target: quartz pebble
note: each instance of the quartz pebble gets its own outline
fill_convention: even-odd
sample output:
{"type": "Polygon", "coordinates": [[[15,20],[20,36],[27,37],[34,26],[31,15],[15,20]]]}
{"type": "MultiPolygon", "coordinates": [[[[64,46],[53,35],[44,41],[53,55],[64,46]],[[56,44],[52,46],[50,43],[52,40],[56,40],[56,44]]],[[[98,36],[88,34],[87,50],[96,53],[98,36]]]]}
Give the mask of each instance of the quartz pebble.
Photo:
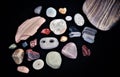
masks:
{"type": "Polygon", "coordinates": [[[61,36],[60,41],[62,42],[66,42],[68,39],[68,37],[66,36],[61,36]]]}
{"type": "Polygon", "coordinates": [[[65,32],[67,29],[67,24],[65,20],[61,19],[55,19],[51,21],[49,27],[50,25],[50,29],[54,34],[58,35],[62,35],[61,34],[65,33],[65,32]]]}
{"type": "Polygon", "coordinates": [[[32,49],[28,49],[27,48],[26,53],[28,57],[27,60],[30,61],[40,58],[40,54],[37,52],[32,50],[32,49]]]}
{"type": "Polygon", "coordinates": [[[62,14],[66,14],[67,10],[67,8],[59,8],[59,10],[58,11],[62,14]]]}
{"type": "Polygon", "coordinates": [[[49,28],[46,28],[42,29],[41,33],[44,34],[49,35],[51,31],[50,30],[49,28]]]}
{"type": "Polygon", "coordinates": [[[62,61],[61,55],[56,51],[52,51],[48,53],[46,57],[46,61],[47,65],[54,69],[59,69],[61,65],[62,61]]]}
{"type": "Polygon", "coordinates": [[[54,37],[43,37],[45,38],[41,38],[39,44],[40,42],[40,47],[43,49],[52,49],[58,47],[59,43],[59,41],[54,37]]]}
{"type": "Polygon", "coordinates": [[[32,67],[36,70],[39,70],[43,68],[44,66],[44,61],[42,59],[38,59],[34,61],[32,66],[34,66],[32,67]]]}
{"type": "Polygon", "coordinates": [[[22,47],[24,47],[24,48],[28,46],[28,43],[26,41],[22,43],[22,47]]]}
{"type": "Polygon", "coordinates": [[[17,64],[21,64],[23,62],[24,54],[24,50],[20,48],[18,49],[16,49],[14,53],[13,52],[12,57],[15,63],[17,64]]]}
{"type": "Polygon", "coordinates": [[[17,72],[18,71],[22,73],[29,73],[29,68],[25,66],[18,66],[17,68],[17,72]]]}
{"type": "Polygon", "coordinates": [[[48,9],[47,7],[46,14],[48,17],[55,17],[57,15],[57,11],[52,7],[49,7],[48,9]]]}
{"type": "Polygon", "coordinates": [[[81,26],[83,26],[85,22],[85,21],[82,15],[78,13],[77,12],[74,16],[74,23],[75,21],[76,25],[81,26]]]}
{"type": "Polygon", "coordinates": [[[13,45],[12,43],[9,47],[9,49],[14,49],[18,46],[17,45],[13,43],[13,45]]]}
{"type": "Polygon", "coordinates": [[[77,48],[75,43],[71,42],[67,43],[62,49],[62,54],[67,57],[72,59],[76,59],[77,57],[77,48]]]}
{"type": "Polygon", "coordinates": [[[42,9],[42,6],[39,6],[35,8],[34,11],[35,14],[40,14],[42,9]]]}
{"type": "Polygon", "coordinates": [[[30,47],[32,48],[36,46],[37,44],[37,39],[33,39],[35,40],[30,41],[30,47]]]}
{"type": "Polygon", "coordinates": [[[72,19],[72,17],[70,16],[66,16],[65,19],[67,21],[71,21],[72,19]]]}
{"type": "Polygon", "coordinates": [[[89,50],[88,48],[86,45],[82,45],[82,52],[83,56],[90,56],[91,54],[90,48],[89,50]]]}

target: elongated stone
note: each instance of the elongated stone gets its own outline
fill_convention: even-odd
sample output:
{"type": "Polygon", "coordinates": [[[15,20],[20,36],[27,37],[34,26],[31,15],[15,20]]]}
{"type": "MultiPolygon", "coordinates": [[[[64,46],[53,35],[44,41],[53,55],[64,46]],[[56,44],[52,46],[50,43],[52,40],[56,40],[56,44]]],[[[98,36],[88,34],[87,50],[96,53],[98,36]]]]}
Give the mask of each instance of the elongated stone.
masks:
{"type": "Polygon", "coordinates": [[[50,29],[54,34],[59,35],[60,35],[66,32],[67,28],[67,25],[65,20],[61,19],[55,19],[51,21],[49,27],[50,25],[50,29]]]}
{"type": "Polygon", "coordinates": [[[45,38],[41,38],[39,44],[40,42],[40,47],[43,49],[50,49],[58,47],[59,43],[59,41],[54,37],[43,37],[45,38]]]}
{"type": "Polygon", "coordinates": [[[18,28],[17,32],[15,36],[15,40],[17,44],[18,43],[22,40],[24,40],[28,39],[28,38],[36,33],[39,27],[41,27],[42,24],[46,21],[43,17],[37,16],[35,17],[34,17],[30,19],[28,19],[21,24],[18,28]]]}
{"type": "Polygon", "coordinates": [[[52,7],[49,7],[48,9],[47,7],[46,14],[48,17],[55,17],[57,15],[57,11],[52,7]]]}
{"type": "Polygon", "coordinates": [[[22,43],[22,47],[24,47],[24,48],[28,46],[28,43],[26,41],[22,43]]]}
{"type": "Polygon", "coordinates": [[[91,55],[91,51],[90,50],[86,45],[82,45],[82,52],[83,56],[90,56],[91,55]]]}
{"type": "Polygon", "coordinates": [[[120,1],[118,0],[86,0],[83,5],[83,11],[84,13],[87,17],[91,24],[100,30],[105,31],[109,30],[113,27],[116,22],[120,20],[120,1]]]}
{"type": "Polygon", "coordinates": [[[12,43],[9,47],[9,49],[14,49],[18,46],[17,45],[13,43],[13,45],[12,43]]]}
{"type": "Polygon", "coordinates": [[[28,67],[24,66],[18,66],[17,68],[17,72],[18,71],[22,73],[26,73],[26,74],[30,72],[28,71],[30,71],[28,67]]]}
{"type": "Polygon", "coordinates": [[[21,64],[23,62],[24,54],[24,50],[20,48],[18,49],[16,49],[14,53],[13,52],[12,57],[15,63],[17,64],[21,64]]]}
{"type": "Polygon", "coordinates": [[[46,57],[46,61],[47,65],[54,69],[59,69],[61,65],[62,61],[61,55],[56,51],[52,51],[48,53],[46,57]]]}
{"type": "Polygon", "coordinates": [[[67,57],[72,59],[76,59],[77,57],[77,48],[75,44],[76,43],[70,42],[68,43],[63,47],[61,52],[62,52],[63,55],[67,57]]]}
{"type": "Polygon", "coordinates": [[[29,61],[30,61],[40,58],[40,54],[39,53],[34,51],[31,49],[27,49],[26,52],[28,58],[26,59],[29,61]]]}

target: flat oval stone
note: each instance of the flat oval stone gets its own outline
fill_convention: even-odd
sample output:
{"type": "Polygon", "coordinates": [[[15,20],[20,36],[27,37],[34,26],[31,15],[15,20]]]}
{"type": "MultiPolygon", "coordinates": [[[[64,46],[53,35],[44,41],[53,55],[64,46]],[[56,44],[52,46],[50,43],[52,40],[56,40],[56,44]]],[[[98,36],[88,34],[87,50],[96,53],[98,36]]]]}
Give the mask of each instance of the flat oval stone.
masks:
{"type": "Polygon", "coordinates": [[[77,57],[77,48],[75,44],[76,43],[70,42],[66,44],[62,49],[62,54],[67,57],[72,59],[76,59],[77,57]]]}
{"type": "Polygon", "coordinates": [[[52,51],[48,53],[46,57],[46,61],[47,65],[54,69],[59,69],[61,65],[62,61],[61,55],[57,52],[56,51],[52,51]]]}
{"type": "Polygon", "coordinates": [[[42,6],[39,6],[35,8],[34,11],[35,14],[40,14],[42,9],[42,6]]]}
{"type": "Polygon", "coordinates": [[[49,27],[50,25],[50,29],[54,34],[58,35],[62,35],[61,34],[65,33],[66,29],[67,29],[67,25],[65,20],[61,19],[55,19],[51,21],[49,27]]]}
{"type": "Polygon", "coordinates": [[[60,41],[62,42],[66,42],[68,39],[68,37],[66,36],[61,36],[60,41]]]}
{"type": "Polygon", "coordinates": [[[85,22],[85,21],[82,15],[78,13],[77,12],[74,16],[74,23],[75,21],[76,25],[81,26],[83,26],[85,22]]]}
{"type": "Polygon", "coordinates": [[[38,59],[34,61],[32,66],[34,66],[32,67],[36,70],[39,70],[43,68],[44,66],[44,61],[42,59],[38,59]]]}
{"type": "Polygon", "coordinates": [[[12,57],[15,63],[17,64],[21,64],[23,62],[24,54],[24,50],[20,48],[18,49],[16,49],[14,53],[13,52],[12,57]]]}
{"type": "Polygon", "coordinates": [[[65,19],[67,21],[71,21],[72,20],[72,16],[66,16],[65,19]]]}
{"type": "Polygon", "coordinates": [[[45,38],[41,38],[39,44],[40,42],[40,47],[43,49],[50,49],[55,48],[59,45],[59,41],[54,37],[43,37],[45,38]]]}
{"type": "Polygon", "coordinates": [[[18,71],[22,73],[29,73],[29,71],[30,71],[28,67],[24,66],[18,66],[17,68],[17,72],[18,71]]]}
{"type": "Polygon", "coordinates": [[[47,7],[46,14],[48,17],[55,17],[57,15],[57,11],[52,7],[49,7],[48,9],[47,7]]]}

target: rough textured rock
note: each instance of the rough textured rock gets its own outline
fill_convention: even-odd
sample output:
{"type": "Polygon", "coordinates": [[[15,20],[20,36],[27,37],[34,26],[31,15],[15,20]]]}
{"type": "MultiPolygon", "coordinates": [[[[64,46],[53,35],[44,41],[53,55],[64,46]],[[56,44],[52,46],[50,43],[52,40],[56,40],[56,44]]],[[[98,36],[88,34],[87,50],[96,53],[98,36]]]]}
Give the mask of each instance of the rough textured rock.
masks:
{"type": "Polygon", "coordinates": [[[47,65],[54,69],[59,69],[61,65],[62,61],[61,55],[57,52],[56,51],[52,51],[48,53],[46,57],[46,61],[47,65]]]}
{"type": "Polygon", "coordinates": [[[118,0],[86,0],[83,5],[83,11],[87,17],[91,24],[92,24],[97,28],[103,31],[106,31],[112,28],[116,22],[120,19],[120,1],[118,0]]]}
{"type": "Polygon", "coordinates": [[[43,17],[37,16],[35,17],[34,17],[30,19],[28,19],[21,24],[18,28],[16,35],[15,34],[15,39],[16,43],[18,43],[22,40],[26,40],[27,39],[31,36],[35,34],[40,26],[46,21],[43,17]]]}

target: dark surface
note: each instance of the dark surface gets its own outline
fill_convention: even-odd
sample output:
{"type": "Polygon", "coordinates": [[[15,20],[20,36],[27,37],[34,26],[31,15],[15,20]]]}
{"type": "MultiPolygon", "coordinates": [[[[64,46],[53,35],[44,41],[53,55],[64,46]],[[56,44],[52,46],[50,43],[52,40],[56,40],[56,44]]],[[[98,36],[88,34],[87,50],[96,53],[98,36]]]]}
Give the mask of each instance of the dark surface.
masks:
{"type": "MultiPolygon", "coordinates": [[[[115,68],[115,66],[113,66],[113,63],[117,63],[113,60],[118,59],[113,56],[116,56],[118,53],[119,49],[119,45],[116,45],[120,43],[119,39],[120,39],[118,36],[120,35],[120,25],[119,23],[115,24],[115,25],[111,30],[107,31],[104,32],[97,29],[98,32],[96,35],[95,42],[92,44],[90,44],[86,42],[80,37],[81,38],[76,38],[70,39],[66,42],[64,43],[60,43],[59,47],[52,49],[57,51],[60,52],[62,48],[66,43],[71,42],[75,42],[78,48],[78,55],[77,59],[73,60],[65,57],[60,53],[62,57],[63,61],[61,66],[60,69],[55,70],[51,68],[45,63],[44,69],[37,71],[32,68],[32,65],[33,61],[29,62],[26,59],[26,57],[21,65],[25,65],[25,66],[29,67],[30,71],[29,74],[24,74],[17,71],[16,69],[18,65],[15,64],[11,56],[14,51],[15,50],[9,50],[8,48],[10,44],[14,43],[15,35],[18,27],[21,23],[27,19],[38,15],[34,13],[34,8],[40,5],[43,6],[42,12],[41,12],[40,16],[46,18],[46,22],[38,31],[35,35],[26,40],[28,42],[33,39],[36,38],[37,38],[39,42],[40,37],[41,38],[46,36],[40,34],[41,29],[42,29],[45,27],[49,27],[49,22],[54,19],[59,18],[65,18],[65,16],[69,15],[73,17],[75,13],[81,13],[85,19],[85,23],[84,26],[80,27],[77,26],[73,21],[73,19],[71,22],[67,22],[68,26],[70,25],[72,26],[76,26],[80,31],[81,32],[85,26],[88,26],[96,29],[95,27],[91,25],[91,24],[87,19],[85,15],[84,15],[82,11],[82,7],[84,0],[31,0],[25,1],[27,0],[21,1],[22,0],[18,1],[17,0],[13,2],[7,1],[1,3],[2,4],[3,3],[3,9],[2,13],[4,13],[2,16],[4,17],[3,21],[5,21],[1,28],[1,35],[0,40],[2,44],[1,43],[0,58],[1,63],[0,61],[1,66],[0,67],[4,76],[5,77],[9,77],[7,76],[14,77],[56,77],[60,76],[63,77],[67,75],[69,76],[76,77],[100,77],[104,77],[108,70],[110,71],[109,74],[112,74],[113,68],[115,68]],[[68,11],[67,12],[65,15],[61,15],[59,12],[55,18],[49,18],[45,15],[46,9],[49,7],[53,7],[58,11],[58,8],[62,7],[66,7],[68,11]],[[83,44],[87,45],[91,50],[92,53],[90,57],[84,57],[82,56],[81,47],[83,44]],[[5,6],[6,4],[6,8],[5,6]]],[[[41,60],[42,58],[45,62],[45,57],[48,52],[52,50],[43,50],[38,46],[32,49],[39,52],[40,50],[41,60]]],[[[51,34],[47,36],[53,36],[59,39],[60,37],[61,36],[57,36],[52,33],[51,34]]],[[[21,44],[22,42],[16,45],[18,45],[18,47],[22,47],[21,44]]],[[[67,31],[64,35],[68,36],[68,29],[67,31]]],[[[25,50],[29,48],[31,47],[26,47],[25,50]]]]}

